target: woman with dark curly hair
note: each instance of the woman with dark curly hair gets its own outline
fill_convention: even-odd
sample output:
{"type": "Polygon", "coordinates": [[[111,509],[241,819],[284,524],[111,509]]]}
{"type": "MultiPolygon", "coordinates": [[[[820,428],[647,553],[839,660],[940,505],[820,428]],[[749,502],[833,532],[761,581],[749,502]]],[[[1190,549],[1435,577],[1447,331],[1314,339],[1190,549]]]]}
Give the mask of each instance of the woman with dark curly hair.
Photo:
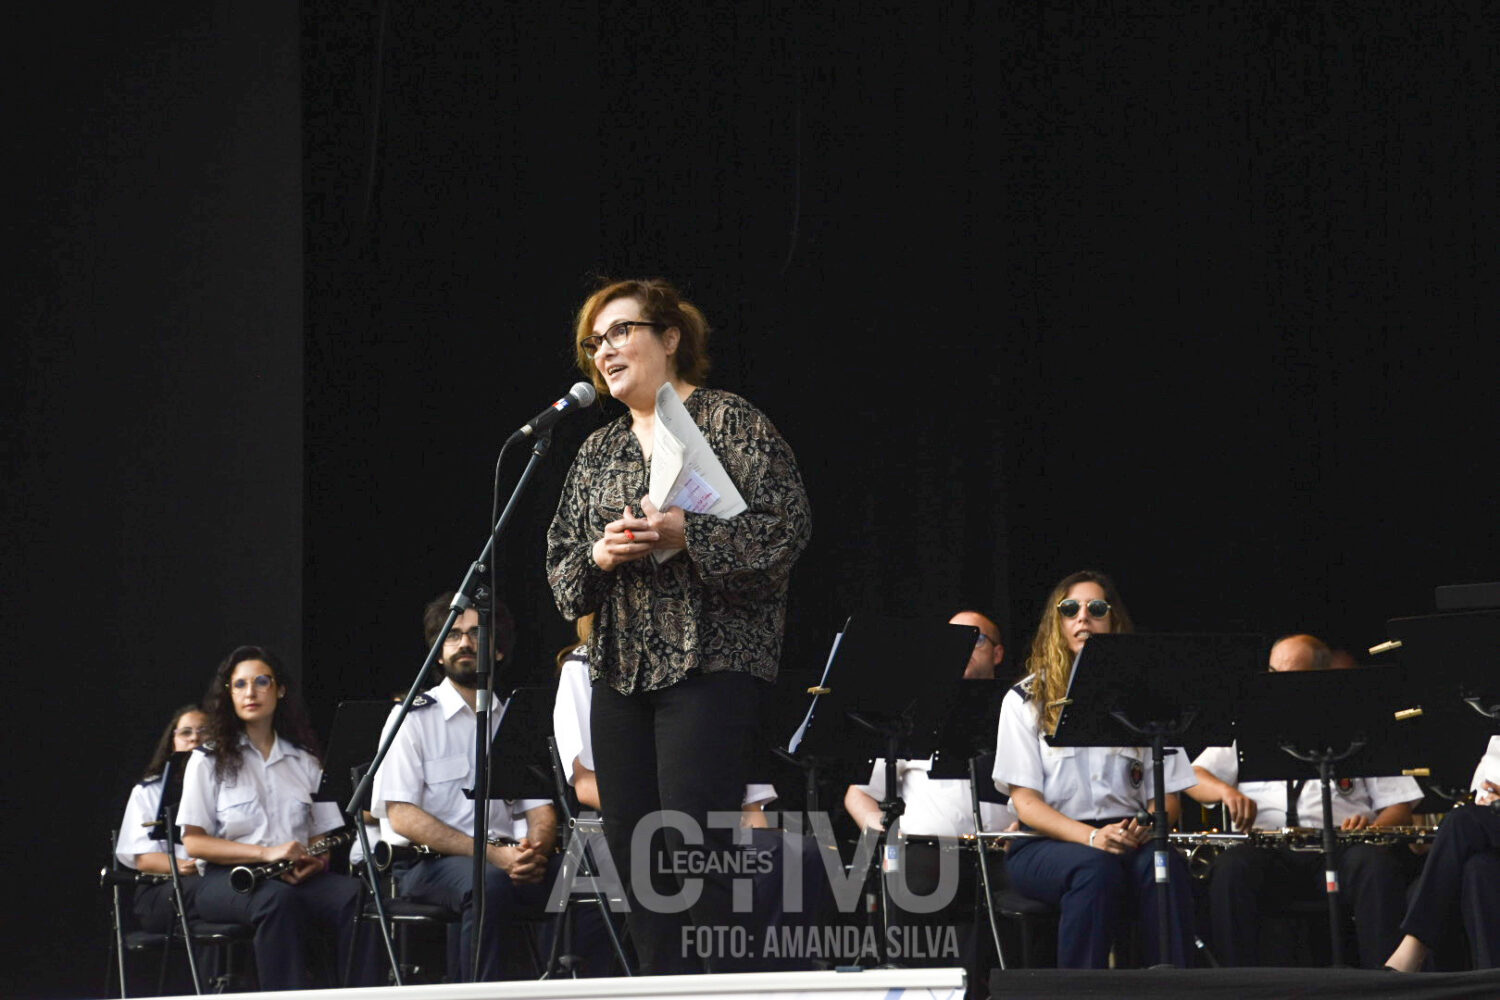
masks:
{"type": "MultiPolygon", "coordinates": [[[[307,988],[310,984],[305,944],[312,924],[338,936],[335,970],[340,971],[353,943],[361,890],[358,880],[326,872],[327,855],[308,854],[316,836],[343,825],[336,805],[311,801],[321,779],[321,762],[309,722],[292,678],[273,654],[257,646],[242,646],[231,652],[219,666],[205,698],[210,744],[191,756],[186,770],[179,819],[188,853],[204,863],[204,883],[198,895],[197,908],[202,919],[253,924],[258,978],[261,989],[307,988]],[[286,859],[294,866],[278,878],[264,879],[248,894],[236,893],[229,885],[229,871],[234,866],[262,864],[286,859]]],[[[356,982],[367,981],[373,964],[367,947],[355,963],[356,982]]]]}
{"type": "MultiPolygon", "coordinates": [[[[1058,967],[1104,968],[1116,936],[1132,909],[1138,918],[1149,965],[1169,958],[1180,968],[1189,964],[1192,920],[1189,874],[1184,860],[1170,853],[1172,903],[1171,940],[1158,942],[1151,827],[1137,823],[1137,812],[1150,809],[1154,794],[1149,747],[1053,747],[1046,739],[1055,731],[1077,657],[1093,634],[1133,631],[1131,620],[1111,580],[1102,572],[1086,570],[1064,577],[1049,594],[1028,662],[1028,675],[1007,693],[1001,709],[994,776],[997,787],[1011,795],[1011,804],[1024,826],[1046,836],[1012,844],[1006,866],[1017,892],[1059,906],[1058,967]]],[[[1196,780],[1181,748],[1165,760],[1168,812],[1174,818],[1178,810],[1176,791],[1193,785],[1196,780]]]]}
{"type": "MultiPolygon", "coordinates": [[[[700,311],[663,280],[613,282],[592,294],[579,309],[572,342],[578,367],[627,411],[586,439],[572,464],[548,536],[548,578],[559,610],[570,620],[596,615],[587,650],[592,686],[591,731],[606,840],[633,900],[627,917],[644,974],[739,968],[725,955],[684,954],[686,913],[657,913],[640,901],[648,887],[636,883],[631,847],[637,825],[672,811],[684,813],[704,829],[709,812],[736,812],[743,796],[761,689],[776,677],[786,608],[789,573],[811,535],[809,506],[792,450],[766,416],[738,395],[706,387],[708,325],[700,311]],[[648,497],[659,398],[671,404],[673,395],[700,431],[746,504],[744,511],[727,518],[662,502],[660,510],[648,497]]],[[[728,830],[706,828],[703,844],[685,842],[682,831],[670,824],[663,833],[668,851],[648,850],[654,891],[675,896],[683,882],[662,860],[682,857],[684,870],[709,871],[690,918],[695,925],[724,929],[734,924],[730,879],[718,860],[734,849],[728,830]]],[[[700,495],[719,495],[700,479],[700,495]]]]}
{"type": "MultiPolygon", "coordinates": [[[[120,863],[141,872],[166,875],[171,871],[164,841],[152,840],[150,825],[156,818],[164,788],[163,772],[168,758],[173,752],[194,750],[205,734],[206,716],[196,704],[183,706],[176,710],[158,742],[140,783],[132,790],[119,831],[115,851],[120,863]]],[[[132,906],[139,925],[144,929],[156,932],[167,932],[175,918],[174,900],[170,883],[136,886],[132,906]]],[[[199,886],[198,869],[180,842],[175,849],[185,903],[191,914],[194,899],[199,886]]]]}

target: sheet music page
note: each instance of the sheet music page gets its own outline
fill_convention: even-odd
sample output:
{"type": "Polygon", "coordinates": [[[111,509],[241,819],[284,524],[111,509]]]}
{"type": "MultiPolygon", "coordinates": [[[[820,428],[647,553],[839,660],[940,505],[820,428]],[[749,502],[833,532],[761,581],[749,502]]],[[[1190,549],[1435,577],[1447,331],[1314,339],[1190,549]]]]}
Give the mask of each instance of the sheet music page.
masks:
{"type": "MultiPolygon", "coordinates": [[[[648,496],[660,511],[676,505],[689,512],[704,513],[727,519],[747,510],[747,505],[669,381],[657,391],[648,496]]],[[[655,550],[651,555],[661,564],[682,550],[655,550]]]]}

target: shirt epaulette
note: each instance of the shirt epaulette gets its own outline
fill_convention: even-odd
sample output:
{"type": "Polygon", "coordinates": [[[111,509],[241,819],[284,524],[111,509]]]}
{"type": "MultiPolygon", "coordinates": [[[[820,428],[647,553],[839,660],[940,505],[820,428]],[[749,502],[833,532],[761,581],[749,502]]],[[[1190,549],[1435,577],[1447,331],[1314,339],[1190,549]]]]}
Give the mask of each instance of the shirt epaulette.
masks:
{"type": "Polygon", "coordinates": [[[208,755],[212,755],[214,751],[215,747],[213,744],[201,744],[194,748],[194,752],[201,753],[208,755]]]}
{"type": "Polygon", "coordinates": [[[424,693],[418,695],[411,701],[411,710],[422,709],[437,704],[437,698],[424,693]]]}
{"type": "Polygon", "coordinates": [[[1024,702],[1031,700],[1032,694],[1031,690],[1033,677],[1029,675],[1013,686],[1011,690],[1021,696],[1024,702]]]}

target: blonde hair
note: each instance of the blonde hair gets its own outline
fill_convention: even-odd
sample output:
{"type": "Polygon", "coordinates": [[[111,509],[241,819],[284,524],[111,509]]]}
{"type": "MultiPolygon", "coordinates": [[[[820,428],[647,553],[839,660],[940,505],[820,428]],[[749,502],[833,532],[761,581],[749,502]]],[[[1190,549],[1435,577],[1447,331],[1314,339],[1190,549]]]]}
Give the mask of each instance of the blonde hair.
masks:
{"type": "Polygon", "coordinates": [[[588,297],[580,308],[576,317],[574,345],[575,361],[580,372],[590,379],[599,393],[609,395],[608,387],[593,361],[584,351],[583,341],[593,334],[593,323],[605,306],[616,299],[633,298],[639,301],[644,318],[667,329],[678,329],[680,337],[672,360],[676,377],[694,386],[703,385],[710,367],[707,351],[707,340],[711,330],[703,314],[695,305],[683,298],[675,287],[662,279],[637,279],[608,282],[588,297]]]}
{"type": "Polygon", "coordinates": [[[1133,623],[1111,579],[1099,570],[1082,570],[1066,576],[1053,587],[1046,601],[1027,662],[1029,690],[1037,706],[1039,730],[1048,734],[1054,733],[1061,711],[1061,700],[1065,698],[1075,657],[1069,646],[1062,618],[1056,607],[1076,584],[1092,581],[1101,587],[1110,606],[1111,633],[1133,633],[1133,623]]]}
{"type": "Polygon", "coordinates": [[[560,674],[562,670],[564,660],[575,651],[586,646],[592,634],[595,617],[595,613],[591,612],[575,620],[575,627],[576,641],[560,650],[555,657],[556,670],[560,674]]]}

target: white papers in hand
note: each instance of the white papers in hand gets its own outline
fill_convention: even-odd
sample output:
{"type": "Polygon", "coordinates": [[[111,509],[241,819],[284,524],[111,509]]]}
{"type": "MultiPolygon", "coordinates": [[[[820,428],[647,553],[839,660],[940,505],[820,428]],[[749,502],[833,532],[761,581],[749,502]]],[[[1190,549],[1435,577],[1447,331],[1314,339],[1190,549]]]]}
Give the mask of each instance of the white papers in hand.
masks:
{"type": "MultiPolygon", "coordinates": [[[[695,513],[708,513],[721,518],[730,518],[746,510],[747,505],[669,381],[657,391],[648,497],[657,508],[664,511],[673,506],[695,513]]],[[[664,562],[682,550],[657,549],[651,554],[658,563],[664,562]]]]}

